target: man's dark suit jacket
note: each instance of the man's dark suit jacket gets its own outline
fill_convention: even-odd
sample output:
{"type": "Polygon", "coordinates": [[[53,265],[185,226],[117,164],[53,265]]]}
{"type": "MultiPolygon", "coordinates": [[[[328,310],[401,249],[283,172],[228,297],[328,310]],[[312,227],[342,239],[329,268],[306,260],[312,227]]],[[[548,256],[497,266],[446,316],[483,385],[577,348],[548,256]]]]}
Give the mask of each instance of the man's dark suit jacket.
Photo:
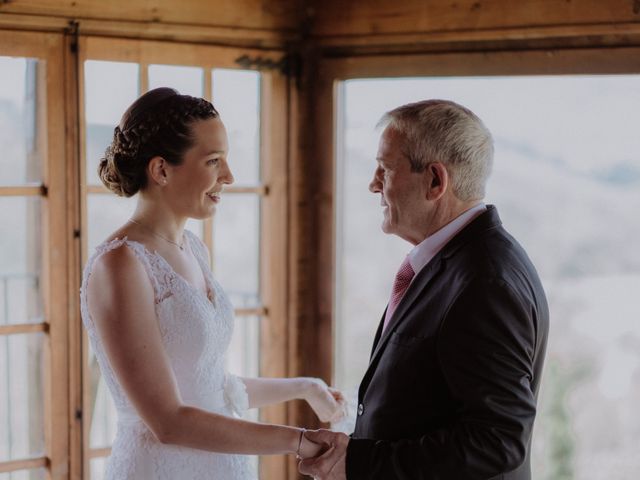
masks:
{"type": "Polygon", "coordinates": [[[477,479],[531,480],[530,453],[532,431],[549,327],[548,307],[543,289],[535,269],[522,247],[503,228],[495,206],[488,206],[487,210],[466,226],[417,274],[383,333],[381,324],[376,336],[370,364],[360,386],[357,423],[347,449],[346,466],[348,480],[454,480],[477,479]]]}

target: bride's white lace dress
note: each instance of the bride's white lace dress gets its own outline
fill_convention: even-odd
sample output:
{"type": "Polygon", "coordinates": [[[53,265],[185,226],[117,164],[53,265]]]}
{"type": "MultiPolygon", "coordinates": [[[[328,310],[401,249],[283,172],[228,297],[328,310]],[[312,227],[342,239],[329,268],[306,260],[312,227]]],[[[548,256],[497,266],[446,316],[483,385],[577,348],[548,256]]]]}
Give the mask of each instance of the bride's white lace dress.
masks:
{"type": "Polygon", "coordinates": [[[206,280],[209,295],[195,288],[173,270],[171,266],[158,254],[149,251],[140,243],[123,238],[106,242],[98,246],[85,267],[81,291],[81,308],[82,318],[105,381],[113,398],[118,414],[118,427],[105,475],[106,480],[198,480],[202,479],[221,480],[255,480],[257,476],[250,463],[250,456],[219,454],[183,447],[160,444],[140,418],[128,400],[115,375],[105,354],[99,334],[88,312],[87,297],[87,284],[95,260],[104,253],[117,248],[130,248],[147,271],[155,292],[155,305],[160,332],[183,400],[187,404],[229,416],[242,413],[249,405],[244,385],[240,379],[225,372],[225,353],[229,345],[233,329],[233,309],[225,293],[213,277],[207,263],[206,246],[193,234],[185,230],[185,239],[201,266],[206,280]]]}

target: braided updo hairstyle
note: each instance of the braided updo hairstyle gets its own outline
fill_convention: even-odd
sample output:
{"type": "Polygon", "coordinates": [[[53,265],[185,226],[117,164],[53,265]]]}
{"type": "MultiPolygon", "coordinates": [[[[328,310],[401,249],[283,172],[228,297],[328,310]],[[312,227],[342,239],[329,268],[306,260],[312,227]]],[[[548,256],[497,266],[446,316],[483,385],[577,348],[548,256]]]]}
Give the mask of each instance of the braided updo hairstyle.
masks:
{"type": "Polygon", "coordinates": [[[162,87],[151,90],[140,97],[127,109],[120,122],[115,128],[112,142],[99,162],[98,173],[105,187],[120,196],[131,197],[147,185],[146,167],[152,158],[159,156],[172,165],[180,165],[184,154],[193,144],[191,125],[194,121],[219,117],[218,113],[211,103],[201,98],[183,95],[171,88],[162,87]]]}

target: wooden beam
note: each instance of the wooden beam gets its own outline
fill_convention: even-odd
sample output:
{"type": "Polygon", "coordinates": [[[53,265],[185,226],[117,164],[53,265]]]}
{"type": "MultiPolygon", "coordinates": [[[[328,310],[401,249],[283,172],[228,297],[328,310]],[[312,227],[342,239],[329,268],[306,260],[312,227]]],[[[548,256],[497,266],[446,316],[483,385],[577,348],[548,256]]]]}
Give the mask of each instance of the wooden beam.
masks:
{"type": "Polygon", "coordinates": [[[90,459],[108,457],[111,453],[111,447],[104,447],[102,448],[91,448],[88,455],[90,459]]]}
{"type": "Polygon", "coordinates": [[[48,189],[46,201],[43,202],[41,251],[42,265],[42,288],[45,316],[49,322],[48,338],[43,351],[46,366],[44,370],[45,390],[45,442],[47,455],[49,459],[49,479],[54,480],[68,479],[69,451],[69,347],[68,338],[69,328],[68,305],[69,278],[67,274],[67,256],[69,251],[67,221],[67,140],[66,111],[67,105],[65,93],[66,83],[64,61],[67,45],[62,35],[58,35],[56,44],[52,44],[44,59],[45,65],[39,87],[39,97],[42,102],[42,127],[45,134],[42,140],[46,154],[43,158],[43,168],[44,182],[48,189]]]}
{"type": "MultiPolygon", "coordinates": [[[[214,223],[213,217],[207,217],[202,222],[202,238],[203,242],[209,251],[211,262],[210,268],[213,269],[214,256],[210,253],[214,251],[214,237],[213,233],[214,223]]],[[[205,68],[203,71],[203,97],[210,102],[212,101],[213,91],[213,73],[211,68],[205,68]]]]}
{"type": "MultiPolygon", "coordinates": [[[[32,32],[12,31],[0,30],[0,44],[3,52],[11,52],[11,56],[33,58],[46,58],[50,52],[58,46],[60,41],[60,34],[46,33],[35,34],[32,32]]],[[[4,28],[2,23],[5,19],[4,15],[0,15],[0,28],[4,28]]]]}
{"type": "Polygon", "coordinates": [[[83,331],[80,310],[78,290],[81,283],[83,262],[82,256],[81,221],[81,214],[84,204],[81,200],[85,174],[85,169],[79,158],[86,142],[80,141],[80,123],[84,116],[85,109],[80,107],[82,68],[82,64],[79,59],[77,44],[78,40],[76,32],[70,31],[65,35],[65,52],[64,56],[65,82],[64,96],[66,161],[65,165],[66,183],[65,239],[67,246],[66,276],[68,280],[66,295],[66,313],[68,325],[67,336],[68,348],[68,385],[67,428],[69,432],[69,456],[67,478],[71,480],[86,478],[83,474],[84,463],[84,424],[87,423],[83,413],[83,331]]]}
{"type": "Polygon", "coordinates": [[[516,51],[443,53],[432,53],[405,55],[384,55],[362,56],[348,59],[323,59],[320,69],[324,78],[330,78],[337,81],[353,78],[380,78],[430,76],[485,76],[530,75],[595,74],[624,74],[640,72],[640,47],[622,47],[616,48],[516,51]]]}
{"type": "Polygon", "coordinates": [[[48,463],[48,459],[45,457],[37,457],[35,458],[23,459],[0,462],[0,473],[5,473],[14,472],[22,470],[28,470],[38,468],[42,468],[46,467],[48,463]]]}
{"type": "Polygon", "coordinates": [[[186,42],[223,45],[235,47],[266,49],[283,49],[287,43],[295,42],[298,36],[294,30],[275,30],[197,25],[165,24],[160,23],[122,20],[111,20],[77,19],[77,17],[54,17],[38,15],[26,15],[1,13],[0,18],[0,28],[11,30],[24,30],[44,32],[62,32],[68,27],[70,20],[79,21],[79,30],[84,36],[121,37],[140,39],[158,40],[182,43],[186,42]]]}
{"type": "Polygon", "coordinates": [[[34,333],[45,332],[49,331],[49,323],[26,323],[24,324],[18,324],[0,325],[0,336],[9,335],[34,333]]]}
{"type": "Polygon", "coordinates": [[[3,196],[45,196],[47,193],[47,188],[43,185],[29,185],[19,186],[0,186],[0,197],[3,196]]]}
{"type": "MultiPolygon", "coordinates": [[[[319,284],[325,271],[333,269],[333,257],[326,254],[333,249],[333,231],[332,218],[325,218],[328,212],[332,216],[332,198],[324,195],[323,191],[332,190],[333,166],[329,163],[333,157],[331,80],[327,85],[321,84],[325,79],[318,68],[319,52],[310,46],[306,54],[305,73],[298,83],[292,82],[289,90],[290,120],[290,148],[289,171],[290,192],[289,211],[290,222],[289,235],[289,315],[291,319],[289,331],[289,376],[310,376],[323,378],[327,383],[331,382],[332,362],[332,314],[333,302],[321,303],[328,298],[320,289],[326,289],[332,294],[331,284],[319,284]]],[[[295,402],[290,408],[289,424],[313,428],[322,426],[310,408],[302,402],[295,402]]],[[[290,479],[302,478],[298,473],[296,463],[291,460],[288,472],[290,479]]]]}
{"type": "Polygon", "coordinates": [[[260,307],[256,308],[238,308],[234,310],[235,317],[252,316],[258,316],[260,317],[268,315],[268,311],[266,307],[260,307]]]}
{"type": "Polygon", "coordinates": [[[298,23],[300,8],[295,0],[283,0],[276,2],[264,0],[216,0],[212,1],[190,0],[182,0],[178,6],[173,0],[154,0],[148,1],[114,0],[107,2],[96,2],[92,0],[59,1],[45,0],[12,0],[0,3],[0,11],[4,14],[19,14],[27,16],[37,15],[41,16],[69,18],[99,22],[124,21],[151,24],[172,25],[176,24],[192,27],[214,27],[222,29],[253,31],[287,31],[296,29],[298,23]]]}
{"type": "MultiPolygon", "coordinates": [[[[263,196],[267,195],[269,191],[268,185],[260,185],[258,186],[226,186],[223,191],[223,194],[257,194],[263,196]]],[[[104,186],[100,185],[87,185],[86,188],[87,193],[92,194],[114,194],[104,186]]],[[[2,195],[2,187],[0,187],[0,195],[2,195]]]]}
{"type": "Polygon", "coordinates": [[[640,23],[622,23],[594,24],[590,25],[546,26],[459,30],[451,31],[416,32],[412,31],[393,33],[375,33],[356,35],[338,35],[313,37],[327,57],[343,57],[378,54],[405,54],[435,51],[490,51],[510,49],[571,48],[630,46],[640,45],[640,23]]]}
{"type": "Polygon", "coordinates": [[[317,37],[333,37],[338,36],[354,38],[361,36],[397,34],[409,34],[470,31],[486,31],[504,29],[524,29],[539,27],[578,27],[584,25],[608,25],[640,22],[640,10],[636,2],[627,0],[576,0],[572,1],[534,0],[514,2],[510,0],[433,0],[404,0],[400,3],[381,0],[360,0],[356,2],[346,2],[339,0],[323,0],[320,8],[315,8],[311,33],[317,37]]]}
{"type": "Polygon", "coordinates": [[[259,58],[277,63],[283,58],[283,52],[279,50],[263,50],[252,48],[244,48],[212,45],[179,43],[163,41],[91,36],[82,38],[82,46],[83,54],[87,59],[154,64],[175,65],[191,65],[206,68],[240,68],[237,60],[242,56],[248,56],[254,58],[259,58]]]}

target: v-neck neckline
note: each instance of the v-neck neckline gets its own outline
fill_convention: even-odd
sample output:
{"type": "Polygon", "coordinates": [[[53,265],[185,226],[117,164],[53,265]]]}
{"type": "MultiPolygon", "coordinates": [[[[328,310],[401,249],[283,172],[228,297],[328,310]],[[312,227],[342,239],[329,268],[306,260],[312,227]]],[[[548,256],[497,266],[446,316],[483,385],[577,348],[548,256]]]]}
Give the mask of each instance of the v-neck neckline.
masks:
{"type": "Polygon", "coordinates": [[[193,250],[191,240],[186,233],[184,237],[190,251],[195,258],[199,266],[205,282],[206,292],[198,288],[188,281],[184,276],[177,272],[171,264],[156,250],[152,251],[140,242],[134,240],[130,240],[125,236],[123,241],[134,243],[139,245],[150,255],[156,256],[168,269],[170,273],[186,286],[188,288],[199,295],[210,304],[213,305],[213,287],[201,261],[193,250]]]}

